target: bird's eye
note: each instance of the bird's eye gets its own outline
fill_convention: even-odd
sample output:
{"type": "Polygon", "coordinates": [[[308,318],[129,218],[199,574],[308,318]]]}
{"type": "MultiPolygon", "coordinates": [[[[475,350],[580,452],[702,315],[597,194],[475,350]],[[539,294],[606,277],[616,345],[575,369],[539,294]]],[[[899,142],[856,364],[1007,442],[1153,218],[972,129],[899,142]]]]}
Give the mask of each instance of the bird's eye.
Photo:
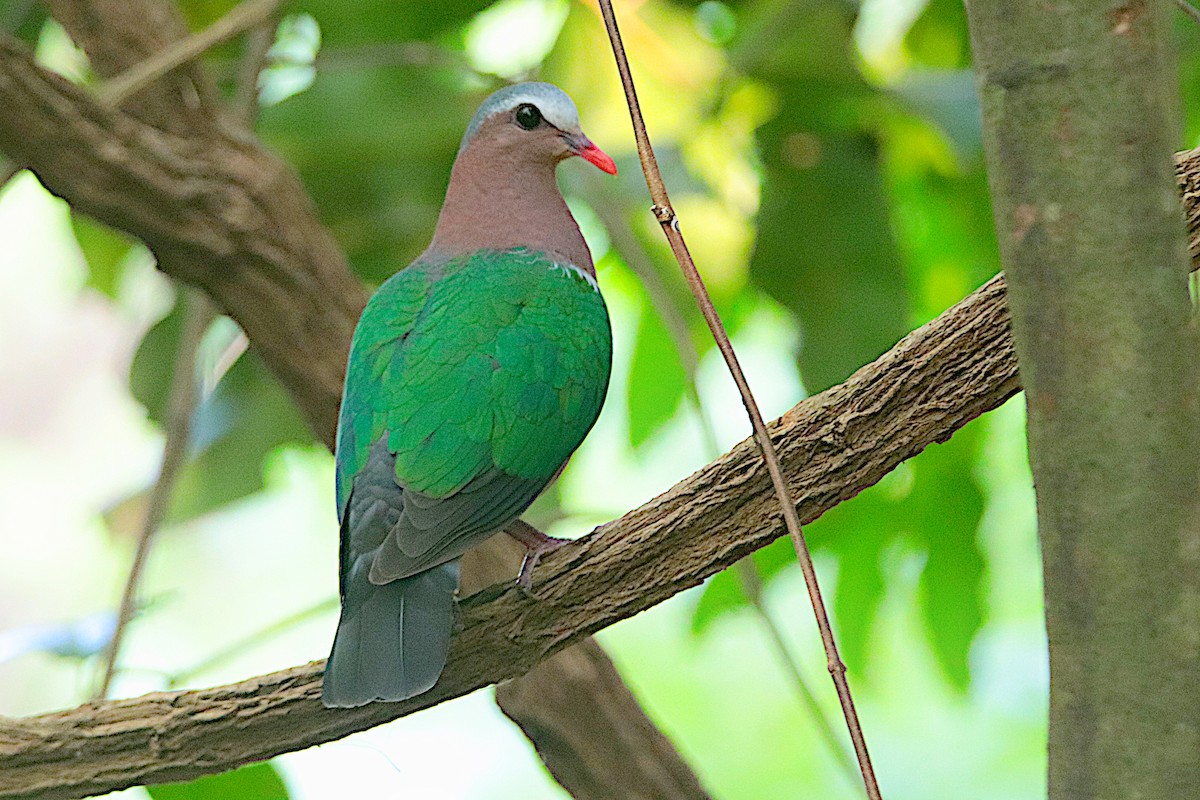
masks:
{"type": "Polygon", "coordinates": [[[526,130],[532,130],[539,126],[543,119],[542,115],[538,108],[531,104],[522,104],[515,110],[515,117],[517,124],[526,130]]]}

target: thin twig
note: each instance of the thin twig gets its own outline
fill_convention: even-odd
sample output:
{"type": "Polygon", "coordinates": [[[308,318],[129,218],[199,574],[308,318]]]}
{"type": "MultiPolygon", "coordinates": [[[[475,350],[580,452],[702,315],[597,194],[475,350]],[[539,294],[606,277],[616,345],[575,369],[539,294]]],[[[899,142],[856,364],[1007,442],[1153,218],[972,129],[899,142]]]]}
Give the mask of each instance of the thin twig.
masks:
{"type": "Polygon", "coordinates": [[[640,159],[653,204],[653,209],[737,386],[754,430],[754,435],[768,471],[802,570],[827,657],[827,665],[835,685],[858,761],[869,800],[882,800],[865,740],[845,675],[846,669],[840,658],[807,544],[803,535],[794,502],[785,482],[774,446],[729,339],[680,231],[678,218],[672,207],[648,137],[626,55],[610,0],[600,0],[600,5],[629,107],[640,159]]]}
{"type": "Polygon", "coordinates": [[[196,352],[205,331],[212,320],[214,312],[206,300],[194,290],[188,289],[181,292],[180,301],[183,305],[183,328],[176,355],[168,401],[167,431],[160,474],[151,492],[137,543],[133,560],[120,603],[117,620],[112,639],[105,653],[104,671],[96,696],[100,700],[108,695],[127,628],[136,610],[138,590],[153,538],[166,513],[176,479],[185,460],[196,396],[197,382],[195,376],[196,352]]]}
{"type": "Polygon", "coordinates": [[[1200,24],[1200,9],[1198,9],[1186,0],[1175,0],[1177,7],[1195,22],[1200,24]]]}
{"type": "Polygon", "coordinates": [[[96,92],[101,101],[114,107],[162,77],[191,62],[209,49],[232,39],[246,30],[262,24],[274,16],[282,0],[246,0],[207,28],[160,51],[106,82],[96,92]]]}
{"type": "Polygon", "coordinates": [[[238,66],[235,94],[233,100],[235,115],[248,130],[252,130],[257,119],[259,108],[259,78],[267,62],[270,50],[274,42],[278,20],[278,7],[264,17],[258,25],[251,29],[246,39],[245,50],[238,66]]]}

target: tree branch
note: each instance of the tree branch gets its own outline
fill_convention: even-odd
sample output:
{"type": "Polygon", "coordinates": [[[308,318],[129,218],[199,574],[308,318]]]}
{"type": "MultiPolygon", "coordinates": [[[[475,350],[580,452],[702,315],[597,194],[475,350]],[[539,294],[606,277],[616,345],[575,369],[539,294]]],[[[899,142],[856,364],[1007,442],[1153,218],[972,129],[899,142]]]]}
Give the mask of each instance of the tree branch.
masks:
{"type": "MultiPolygon", "coordinates": [[[[454,639],[446,671],[433,691],[409,701],[342,711],[324,709],[319,701],[322,664],[318,662],[227,686],[197,691],[154,694],[138,699],[89,704],[69,711],[0,724],[0,797],[73,797],[148,782],[186,779],[339,738],[525,672],[539,661],[605,627],[648,608],[725,568],[784,533],[778,507],[754,444],[748,440],[658,498],[545,557],[539,567],[537,598],[527,597],[508,583],[488,589],[462,602],[462,630],[454,639]]],[[[1002,278],[997,278],[840,385],[797,406],[770,427],[805,523],[875,482],[895,466],[1013,395],[1018,388],[1002,278]]]]}
{"type": "Polygon", "coordinates": [[[1050,7],[1031,2],[969,0],[966,4],[983,113],[983,141],[1000,250],[1009,278],[1014,337],[1026,393],[1029,456],[1036,492],[1049,653],[1048,797],[1055,800],[1195,797],[1200,781],[1200,706],[1195,697],[1200,660],[1200,434],[1196,419],[1200,356],[1185,271],[1185,253],[1170,154],[1178,135],[1178,83],[1171,37],[1172,9],[1165,3],[1062,0],[1050,7]]]}

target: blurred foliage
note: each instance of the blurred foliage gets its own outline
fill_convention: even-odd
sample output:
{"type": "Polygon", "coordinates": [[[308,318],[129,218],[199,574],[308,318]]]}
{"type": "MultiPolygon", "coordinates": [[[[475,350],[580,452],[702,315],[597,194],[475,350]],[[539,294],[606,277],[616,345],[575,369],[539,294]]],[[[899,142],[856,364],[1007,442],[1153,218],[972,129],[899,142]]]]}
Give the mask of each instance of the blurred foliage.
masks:
{"type": "Polygon", "coordinates": [[[227,773],[202,777],[190,782],[148,786],[146,790],[151,800],[211,800],[216,797],[225,800],[288,800],[289,793],[286,785],[275,768],[269,763],[254,763],[227,773]]]}

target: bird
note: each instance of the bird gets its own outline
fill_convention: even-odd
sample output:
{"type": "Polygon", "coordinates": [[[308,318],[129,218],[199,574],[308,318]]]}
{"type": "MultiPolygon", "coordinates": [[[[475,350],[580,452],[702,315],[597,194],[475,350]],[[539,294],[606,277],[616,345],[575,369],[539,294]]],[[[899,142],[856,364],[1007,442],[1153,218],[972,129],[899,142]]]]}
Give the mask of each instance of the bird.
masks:
{"type": "Polygon", "coordinates": [[[556,183],[557,164],[577,155],[608,174],[616,174],[615,162],[583,133],[576,105],[564,91],[549,83],[527,82],[502,88],[484,99],[463,135],[431,242],[421,255],[378,287],[359,318],[351,344],[336,437],[335,489],[340,532],[340,618],[323,676],[322,703],[331,709],[405,700],[432,689],[444,669],[454,626],[460,559],[465,551],[506,528],[536,555],[553,545],[518,518],[559,473],[595,423],[607,392],[612,360],[612,329],[589,249],[556,183]]]}

